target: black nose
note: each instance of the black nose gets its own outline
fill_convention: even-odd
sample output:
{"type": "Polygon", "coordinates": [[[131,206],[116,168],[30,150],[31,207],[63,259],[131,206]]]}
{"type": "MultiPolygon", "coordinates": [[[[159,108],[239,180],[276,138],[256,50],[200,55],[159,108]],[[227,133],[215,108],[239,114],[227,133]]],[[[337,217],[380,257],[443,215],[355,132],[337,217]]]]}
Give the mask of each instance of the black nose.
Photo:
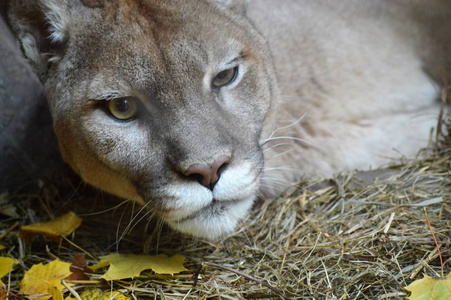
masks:
{"type": "Polygon", "coordinates": [[[197,163],[193,164],[183,173],[185,176],[195,178],[202,185],[206,187],[211,190],[213,190],[215,185],[219,179],[222,172],[231,160],[231,156],[221,156],[215,161],[211,164],[207,164],[197,163]]]}

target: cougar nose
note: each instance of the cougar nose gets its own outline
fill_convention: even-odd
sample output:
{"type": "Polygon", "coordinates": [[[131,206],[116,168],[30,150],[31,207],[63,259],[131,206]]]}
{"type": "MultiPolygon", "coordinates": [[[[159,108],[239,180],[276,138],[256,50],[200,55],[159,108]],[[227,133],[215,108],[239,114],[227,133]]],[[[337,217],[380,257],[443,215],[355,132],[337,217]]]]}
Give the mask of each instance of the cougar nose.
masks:
{"type": "Polygon", "coordinates": [[[206,187],[211,190],[213,190],[215,185],[220,177],[221,173],[230,161],[232,157],[228,156],[221,156],[215,161],[211,164],[203,164],[199,163],[193,164],[183,173],[185,176],[190,177],[197,179],[200,184],[206,187]]]}

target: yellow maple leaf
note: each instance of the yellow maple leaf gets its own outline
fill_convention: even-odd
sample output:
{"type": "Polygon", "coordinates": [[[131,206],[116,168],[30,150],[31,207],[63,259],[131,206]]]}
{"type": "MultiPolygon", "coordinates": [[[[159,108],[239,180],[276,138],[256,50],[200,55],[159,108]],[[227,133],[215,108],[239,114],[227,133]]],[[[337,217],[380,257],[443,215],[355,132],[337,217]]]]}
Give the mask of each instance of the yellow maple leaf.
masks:
{"type": "Polygon", "coordinates": [[[62,291],[55,286],[48,286],[48,293],[51,295],[52,299],[53,300],[64,300],[63,294],[62,291]]]}
{"type": "Polygon", "coordinates": [[[20,284],[20,292],[27,295],[34,295],[47,294],[38,298],[33,298],[41,300],[48,299],[52,296],[48,293],[50,288],[53,294],[54,290],[54,287],[60,291],[64,290],[64,286],[61,284],[61,280],[71,275],[70,266],[72,265],[69,263],[63,262],[56,260],[44,265],[41,263],[33,266],[26,272],[20,284]]]}
{"type": "Polygon", "coordinates": [[[143,270],[151,269],[158,274],[168,274],[172,275],[184,271],[189,271],[183,265],[185,261],[185,257],[179,255],[175,255],[171,257],[164,255],[151,256],[141,255],[131,255],[111,254],[106,256],[100,257],[101,259],[109,262],[110,266],[108,270],[101,278],[108,280],[115,280],[127,278],[133,278],[140,275],[143,270]]]}
{"type": "Polygon", "coordinates": [[[80,296],[81,299],[86,300],[107,300],[111,299],[118,300],[126,300],[131,299],[131,298],[122,294],[121,292],[117,291],[113,291],[103,292],[99,289],[95,288],[89,288],[84,291],[80,296]]]}
{"type": "Polygon", "coordinates": [[[404,288],[412,293],[408,298],[410,300],[451,300],[451,273],[444,279],[437,278],[437,279],[429,277],[428,275],[424,275],[424,278],[412,282],[409,286],[404,288]]]}
{"type": "Polygon", "coordinates": [[[13,267],[19,263],[17,260],[7,257],[0,257],[0,279],[4,276],[12,271],[13,267]]]}
{"type": "Polygon", "coordinates": [[[74,212],[70,212],[66,214],[48,222],[44,223],[39,223],[23,226],[20,228],[19,236],[27,242],[30,242],[32,237],[36,235],[43,235],[50,239],[59,241],[63,237],[65,237],[70,234],[81,225],[82,219],[78,217],[74,212]]]}
{"type": "Polygon", "coordinates": [[[94,271],[108,266],[110,265],[110,262],[109,262],[105,260],[99,260],[101,261],[97,264],[90,266],[89,267],[90,269],[94,271]]]}

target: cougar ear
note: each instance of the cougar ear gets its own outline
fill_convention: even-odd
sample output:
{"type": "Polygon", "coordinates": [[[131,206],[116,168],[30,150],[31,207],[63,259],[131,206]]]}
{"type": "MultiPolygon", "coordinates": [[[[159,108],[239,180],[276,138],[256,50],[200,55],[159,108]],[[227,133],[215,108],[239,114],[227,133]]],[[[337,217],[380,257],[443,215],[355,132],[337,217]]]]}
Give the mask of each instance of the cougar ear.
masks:
{"type": "Polygon", "coordinates": [[[45,81],[48,70],[51,63],[57,61],[61,56],[64,45],[69,38],[68,34],[68,30],[71,17],[71,0],[14,0],[9,2],[7,10],[7,14],[10,25],[21,45],[24,54],[43,83],[45,81]]]}
{"type": "Polygon", "coordinates": [[[214,0],[213,2],[217,3],[220,6],[228,9],[237,13],[245,15],[247,7],[250,0],[214,0]]]}

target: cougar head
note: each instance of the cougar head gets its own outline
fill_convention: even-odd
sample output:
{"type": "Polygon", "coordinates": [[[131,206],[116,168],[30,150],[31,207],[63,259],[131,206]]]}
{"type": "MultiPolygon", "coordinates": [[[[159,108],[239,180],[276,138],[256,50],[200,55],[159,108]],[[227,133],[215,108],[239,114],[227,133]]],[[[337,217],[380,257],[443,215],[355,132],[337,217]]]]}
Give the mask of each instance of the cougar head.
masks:
{"type": "Polygon", "coordinates": [[[139,202],[152,210],[173,228],[200,237],[212,239],[232,231],[250,208],[255,198],[264,161],[259,141],[276,93],[275,76],[265,41],[245,17],[245,2],[237,0],[164,0],[28,0],[24,1],[10,1],[8,12],[10,23],[21,43],[22,50],[44,84],[54,123],[54,127],[64,159],[86,182],[115,195],[139,202]]]}

